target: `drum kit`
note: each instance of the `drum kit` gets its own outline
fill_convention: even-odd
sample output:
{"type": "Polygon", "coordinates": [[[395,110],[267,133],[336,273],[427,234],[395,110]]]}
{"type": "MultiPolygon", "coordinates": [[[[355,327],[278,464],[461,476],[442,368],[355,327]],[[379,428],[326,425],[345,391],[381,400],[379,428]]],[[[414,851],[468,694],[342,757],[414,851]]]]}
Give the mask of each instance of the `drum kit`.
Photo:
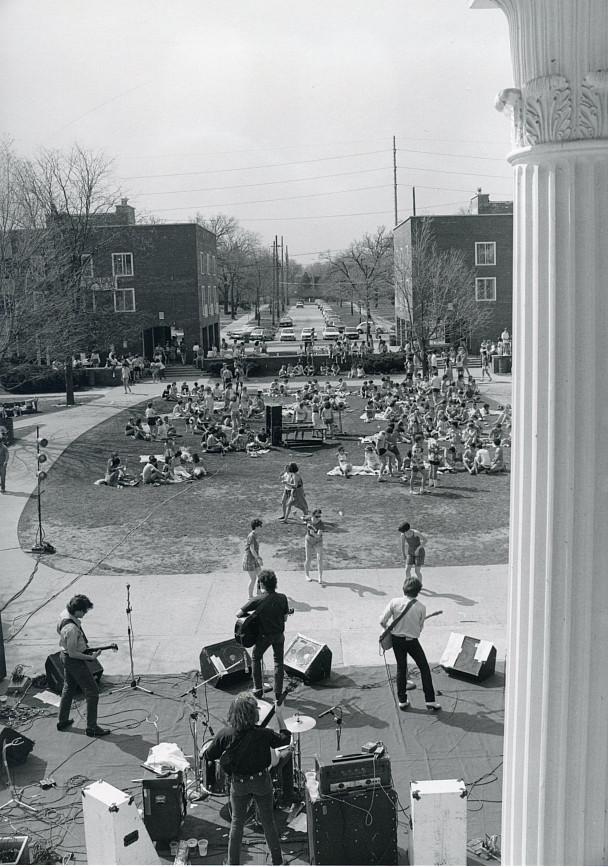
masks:
{"type": "Polygon", "coordinates": [[[285,725],[295,738],[294,761],[294,785],[301,795],[304,787],[304,774],[302,770],[301,739],[301,734],[314,729],[316,725],[316,721],[313,717],[302,715],[297,710],[294,715],[285,719],[285,725]]]}

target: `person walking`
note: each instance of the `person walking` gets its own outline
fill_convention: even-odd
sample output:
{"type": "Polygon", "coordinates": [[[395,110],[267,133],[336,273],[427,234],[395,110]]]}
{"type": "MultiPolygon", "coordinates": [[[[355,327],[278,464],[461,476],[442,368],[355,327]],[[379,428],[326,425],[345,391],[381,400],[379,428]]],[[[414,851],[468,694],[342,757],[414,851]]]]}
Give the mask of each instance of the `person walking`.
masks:
{"type": "Polygon", "coordinates": [[[0,438],[0,493],[6,493],[6,475],[10,454],[8,447],[4,439],[0,438]]]}
{"type": "Polygon", "coordinates": [[[274,712],[279,728],[279,733],[269,728],[258,726],[259,711],[256,697],[249,692],[243,692],[233,699],[228,712],[228,726],[221,729],[205,749],[205,758],[211,760],[219,759],[221,766],[229,772],[230,784],[231,825],[229,835],[227,864],[240,865],[240,853],[244,828],[251,798],[255,802],[273,864],[283,864],[280,840],[274,818],[274,797],[273,784],[269,769],[271,762],[271,750],[289,745],[291,741],[291,733],[287,730],[280,706],[276,703],[274,712]]]}
{"type": "Polygon", "coordinates": [[[421,568],[424,564],[425,558],[425,550],[423,546],[427,539],[419,531],[412,528],[408,522],[404,522],[398,528],[401,535],[401,550],[406,568],[406,580],[410,579],[413,566],[417,577],[422,583],[422,575],[421,568]]]}
{"type": "Polygon", "coordinates": [[[323,587],[323,533],[325,528],[322,519],[322,510],[318,508],[312,511],[311,517],[308,518],[306,523],[305,546],[305,576],[307,581],[313,580],[310,575],[310,569],[313,559],[316,558],[318,579],[318,583],[323,587]]]}
{"type": "Polygon", "coordinates": [[[403,596],[394,598],[390,601],[383,614],[380,623],[384,630],[395,622],[391,630],[392,646],[397,665],[397,691],[399,707],[404,710],[411,706],[407,696],[407,659],[410,655],[420,672],[426,708],[431,711],[441,710],[441,705],[437,702],[429,664],[419,639],[426,617],[426,607],[416,599],[423,585],[418,578],[410,578],[404,583],[403,596]]]}
{"type": "Polygon", "coordinates": [[[248,590],[248,598],[252,599],[255,594],[256,585],[261,566],[263,565],[263,560],[259,553],[259,541],[256,532],[258,528],[262,527],[263,523],[261,519],[257,518],[251,521],[251,530],[247,537],[245,544],[245,552],[243,562],[243,570],[248,572],[250,580],[248,590]]]}
{"type": "Polygon", "coordinates": [[[124,389],[124,393],[131,393],[132,390],[130,384],[131,372],[131,368],[128,361],[126,359],[122,361],[121,370],[121,376],[124,389]]]}
{"type": "Polygon", "coordinates": [[[95,659],[100,655],[100,651],[87,652],[89,647],[87,638],[82,628],[81,619],[94,607],[91,601],[86,595],[78,594],[70,599],[65,610],[61,613],[57,626],[57,631],[60,637],[60,656],[64,671],[64,682],[60,701],[57,725],[57,730],[64,731],[75,722],[69,716],[73,699],[77,692],[81,689],[86,702],[86,735],[90,737],[101,737],[109,734],[110,730],[98,726],[97,715],[99,696],[99,688],[88,664],[91,659],[95,659]]]}
{"type": "Polygon", "coordinates": [[[285,622],[290,610],[286,594],[276,593],[277,577],[274,571],[264,568],[258,575],[258,585],[261,595],[247,601],[238,612],[237,617],[241,617],[253,611],[257,611],[258,636],[252,652],[254,695],[261,698],[263,693],[262,660],[267,649],[272,646],[274,663],[274,692],[277,699],[281,697],[283,689],[284,671],[283,655],[284,656],[285,622]]]}
{"type": "Polygon", "coordinates": [[[283,523],[288,520],[291,509],[296,508],[303,512],[303,517],[308,516],[308,505],[305,496],[302,477],[300,475],[298,466],[294,461],[286,465],[285,470],[281,477],[284,487],[282,502],[283,515],[278,519],[283,523]]]}

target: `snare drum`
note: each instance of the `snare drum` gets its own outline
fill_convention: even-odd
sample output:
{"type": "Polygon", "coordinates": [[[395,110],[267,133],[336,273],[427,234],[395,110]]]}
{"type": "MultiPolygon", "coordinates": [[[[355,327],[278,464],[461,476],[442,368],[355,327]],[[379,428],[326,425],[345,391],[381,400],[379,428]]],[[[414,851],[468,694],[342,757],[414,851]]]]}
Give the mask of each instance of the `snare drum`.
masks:
{"type": "Polygon", "coordinates": [[[211,760],[206,757],[206,751],[208,747],[213,739],[209,739],[202,744],[199,755],[201,766],[203,787],[212,794],[228,796],[230,791],[230,780],[221,767],[219,760],[211,760]]]}

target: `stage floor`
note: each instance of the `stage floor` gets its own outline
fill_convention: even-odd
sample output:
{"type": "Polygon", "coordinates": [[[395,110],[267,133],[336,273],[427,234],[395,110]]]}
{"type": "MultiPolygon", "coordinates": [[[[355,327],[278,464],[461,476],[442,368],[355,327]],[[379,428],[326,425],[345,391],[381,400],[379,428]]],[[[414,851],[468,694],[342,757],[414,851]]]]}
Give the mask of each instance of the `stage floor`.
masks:
{"type": "MultiPolygon", "coordinates": [[[[468,841],[500,833],[504,692],[504,675],[501,669],[482,684],[449,677],[438,666],[432,671],[436,687],[441,693],[442,712],[427,713],[416,669],[411,673],[419,688],[410,692],[411,709],[399,711],[384,667],[337,667],[328,681],[306,686],[302,684],[287,698],[285,716],[298,712],[317,718],[317,727],[301,736],[303,771],[313,768],[315,758],[328,763],[336,753],[335,726],[331,715],[318,719],[319,714],[338,703],[344,708],[341,753],[356,753],[365,742],[383,740],[391,762],[393,782],[398,795],[398,829],[399,863],[406,864],[409,820],[410,780],[462,778],[468,788],[468,841]]],[[[192,673],[146,677],[141,686],[154,690],[154,696],[135,691],[107,694],[117,678],[104,678],[99,721],[113,730],[110,736],[100,740],[86,738],[82,702],[74,705],[74,728],[67,734],[55,729],[56,709],[35,699],[30,691],[14,713],[8,713],[18,700],[9,697],[0,707],[0,724],[11,726],[36,742],[25,764],[12,768],[13,779],[26,801],[43,811],[33,817],[14,805],[0,812],[0,836],[25,834],[40,847],[41,863],[53,863],[72,852],[76,863],[86,863],[80,790],[89,782],[101,779],[134,795],[137,805],[142,807],[141,778],[154,776],[140,766],[156,741],[156,723],[160,740],[175,743],[189,756],[194,751],[190,727],[191,699],[178,697],[194,684],[196,676],[192,673]],[[43,791],[38,782],[52,776],[57,786],[43,791]]],[[[179,838],[208,838],[209,846],[207,857],[192,856],[191,863],[220,864],[226,858],[229,822],[225,797],[215,796],[191,806],[179,838]]],[[[247,687],[246,681],[221,689],[208,686],[198,691],[200,708],[207,713],[214,732],[224,724],[231,695],[247,687]]],[[[287,827],[287,812],[276,811],[286,863],[309,864],[307,834],[287,827]]],[[[242,852],[242,863],[266,863],[267,849],[262,835],[247,827],[242,852]]],[[[0,791],[0,802],[10,799],[3,772],[0,791]]],[[[173,860],[166,849],[158,852],[170,864],[173,860]]]]}

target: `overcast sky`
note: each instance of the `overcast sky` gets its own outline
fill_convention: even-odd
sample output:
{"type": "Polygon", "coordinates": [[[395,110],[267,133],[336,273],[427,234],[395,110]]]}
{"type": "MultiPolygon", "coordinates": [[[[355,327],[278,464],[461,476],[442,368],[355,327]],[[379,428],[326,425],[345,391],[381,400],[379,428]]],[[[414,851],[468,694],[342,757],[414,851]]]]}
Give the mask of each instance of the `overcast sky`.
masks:
{"type": "Polygon", "coordinates": [[[167,221],[187,221],[197,215],[229,214],[269,243],[275,234],[283,235],[292,257],[308,263],[322,250],[343,248],[365,232],[393,222],[392,135],[397,139],[399,220],[411,215],[413,185],[419,213],[453,213],[481,187],[495,198],[512,198],[511,171],[504,158],[510,147],[509,123],[493,107],[496,92],[512,84],[506,20],[499,11],[470,11],[468,0],[201,0],[0,0],[0,126],[22,156],[31,156],[41,147],[67,149],[75,142],[110,156],[119,188],[138,210],[152,213],[167,221]]]}

